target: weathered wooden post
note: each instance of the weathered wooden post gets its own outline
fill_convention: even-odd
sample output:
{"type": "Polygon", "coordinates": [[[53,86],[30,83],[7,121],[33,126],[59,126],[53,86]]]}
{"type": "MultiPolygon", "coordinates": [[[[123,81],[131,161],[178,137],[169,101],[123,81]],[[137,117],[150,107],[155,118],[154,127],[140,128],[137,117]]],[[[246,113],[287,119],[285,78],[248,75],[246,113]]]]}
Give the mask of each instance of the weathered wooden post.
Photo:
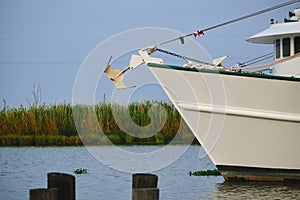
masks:
{"type": "Polygon", "coordinates": [[[58,189],[56,188],[52,188],[48,189],[44,188],[40,188],[36,189],[31,189],[30,192],[30,200],[58,200],[58,189]]]}
{"type": "Polygon", "coordinates": [[[159,198],[159,189],[157,188],[158,176],[153,174],[147,174],[141,173],[139,174],[133,174],[132,179],[133,177],[132,184],[132,200],[158,200],[159,198]]]}
{"type": "Polygon", "coordinates": [[[71,175],[62,173],[48,173],[48,188],[57,188],[58,190],[58,200],[75,200],[75,177],[71,175]]]}

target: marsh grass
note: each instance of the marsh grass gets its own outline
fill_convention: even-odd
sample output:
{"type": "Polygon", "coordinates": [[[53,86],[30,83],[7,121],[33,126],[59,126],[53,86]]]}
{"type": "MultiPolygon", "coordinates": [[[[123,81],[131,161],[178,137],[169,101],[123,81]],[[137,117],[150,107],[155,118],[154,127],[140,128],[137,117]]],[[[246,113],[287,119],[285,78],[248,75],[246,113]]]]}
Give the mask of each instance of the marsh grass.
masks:
{"type": "Polygon", "coordinates": [[[88,174],[88,170],[84,168],[77,168],[79,169],[75,169],[72,171],[76,174],[88,174]]]}
{"type": "Polygon", "coordinates": [[[190,170],[189,175],[192,176],[220,176],[221,174],[219,170],[215,169],[211,170],[209,170],[201,171],[191,172],[190,170]]]}
{"type": "MultiPolygon", "coordinates": [[[[151,144],[166,144],[170,142],[177,133],[181,121],[181,117],[173,105],[163,102],[147,102],[137,102],[127,105],[99,104],[94,106],[80,105],[76,117],[79,117],[80,125],[86,131],[86,135],[80,137],[86,137],[84,142],[91,145],[96,144],[109,144],[107,138],[113,143],[120,145],[151,144]],[[132,136],[124,132],[120,128],[118,123],[129,125],[133,122],[142,127],[148,125],[151,121],[149,114],[149,110],[154,104],[159,106],[166,111],[166,116],[162,116],[164,112],[158,112],[152,113],[155,120],[161,120],[165,119],[162,129],[156,134],[150,137],[141,138],[132,136]],[[124,113],[129,111],[130,117],[121,115],[117,124],[114,119],[113,110],[119,113],[124,113]],[[96,134],[98,125],[107,137],[100,137],[96,134]],[[97,121],[96,125],[91,118],[90,112],[96,113],[97,121]]],[[[83,145],[77,132],[73,118],[74,107],[69,104],[55,104],[47,106],[46,104],[39,106],[31,106],[28,108],[21,106],[18,108],[8,108],[6,105],[0,112],[0,146],[56,146],[83,145]]],[[[179,144],[187,143],[194,137],[184,122],[182,134],[177,137],[175,142],[179,144]]]]}

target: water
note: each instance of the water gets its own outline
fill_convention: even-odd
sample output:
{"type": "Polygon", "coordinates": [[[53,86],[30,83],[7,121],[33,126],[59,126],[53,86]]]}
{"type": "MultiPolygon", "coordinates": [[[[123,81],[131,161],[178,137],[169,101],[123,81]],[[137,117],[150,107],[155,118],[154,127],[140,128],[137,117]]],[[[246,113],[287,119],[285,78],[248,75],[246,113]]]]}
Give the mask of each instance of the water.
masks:
{"type": "MultiPolygon", "coordinates": [[[[17,200],[29,199],[29,190],[37,188],[47,188],[47,173],[52,172],[61,172],[76,175],[76,200],[121,199],[127,200],[131,199],[131,181],[132,174],[123,172],[117,171],[103,164],[97,160],[83,147],[20,147],[16,148],[0,148],[0,200],[17,200]],[[89,174],[77,175],[73,174],[73,170],[79,168],[84,168],[88,169],[89,174]]],[[[228,183],[220,176],[201,177],[189,176],[188,171],[194,171],[212,169],[215,167],[208,157],[200,159],[198,156],[202,149],[198,146],[191,146],[180,158],[170,165],[160,170],[152,172],[159,176],[160,199],[164,200],[173,199],[240,199],[300,199],[300,186],[297,184],[261,183],[228,183]]],[[[130,147],[122,147],[126,150],[136,152],[148,152],[160,148],[156,146],[132,146],[130,147]]],[[[181,146],[170,146],[175,150],[181,146]]],[[[112,147],[98,147],[106,150],[112,147]]]]}

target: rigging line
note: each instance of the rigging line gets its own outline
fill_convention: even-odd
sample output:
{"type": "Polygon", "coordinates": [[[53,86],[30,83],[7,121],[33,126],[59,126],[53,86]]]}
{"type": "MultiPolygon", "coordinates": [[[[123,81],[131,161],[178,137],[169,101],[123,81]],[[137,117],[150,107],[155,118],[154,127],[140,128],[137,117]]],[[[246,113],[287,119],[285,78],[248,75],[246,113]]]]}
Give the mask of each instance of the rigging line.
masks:
{"type": "Polygon", "coordinates": [[[272,11],[273,10],[293,4],[300,1],[300,0],[293,0],[280,4],[264,9],[247,15],[231,20],[214,26],[204,29],[203,31],[205,31],[220,27],[221,26],[222,26],[236,22],[242,20],[258,15],[268,12],[272,11]]]}
{"type": "Polygon", "coordinates": [[[239,67],[245,67],[259,62],[262,61],[275,57],[272,55],[269,56],[265,57],[252,62],[251,62],[246,65],[242,65],[239,67]]]}
{"type": "Polygon", "coordinates": [[[161,43],[156,44],[155,47],[163,45],[174,41],[179,40],[183,41],[184,38],[187,37],[197,34],[196,35],[204,34],[204,32],[210,30],[223,26],[239,21],[262,14],[268,12],[284,7],[295,3],[300,2],[300,0],[290,0],[290,1],[273,6],[256,12],[240,17],[237,18],[232,20],[221,23],[211,27],[206,28],[200,31],[198,31],[188,34],[172,39],[161,43]]]}
{"type": "MultiPolygon", "coordinates": [[[[246,66],[241,68],[237,68],[236,69],[240,69],[238,70],[242,69],[244,70],[245,69],[250,69],[264,67],[277,64],[287,61],[294,59],[300,56],[300,53],[296,53],[298,54],[295,54],[291,56],[287,57],[277,60],[263,64],[255,66],[246,66]]],[[[235,69],[235,68],[235,67],[232,68],[235,69]]]]}
{"type": "Polygon", "coordinates": [[[257,57],[249,60],[242,63],[237,63],[241,66],[245,66],[248,62],[249,63],[253,62],[259,59],[261,59],[268,56],[268,59],[270,55],[271,56],[272,55],[273,57],[273,52],[270,52],[270,53],[257,57]]]}

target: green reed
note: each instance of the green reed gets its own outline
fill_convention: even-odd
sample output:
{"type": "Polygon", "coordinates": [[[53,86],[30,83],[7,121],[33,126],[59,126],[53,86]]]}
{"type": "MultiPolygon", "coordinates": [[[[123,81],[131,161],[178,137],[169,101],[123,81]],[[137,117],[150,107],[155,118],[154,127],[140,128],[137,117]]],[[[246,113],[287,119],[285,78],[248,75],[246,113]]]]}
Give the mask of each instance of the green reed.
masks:
{"type": "Polygon", "coordinates": [[[108,104],[99,104],[94,106],[82,105],[73,106],[69,104],[56,104],[50,105],[32,106],[28,108],[21,106],[18,108],[9,108],[5,106],[0,112],[0,146],[37,146],[60,145],[82,145],[80,137],[84,137],[85,144],[97,145],[98,144],[109,144],[108,139],[113,143],[122,145],[143,144],[166,144],[170,142],[177,133],[181,123],[183,123],[181,134],[177,135],[176,139],[176,143],[187,143],[193,137],[190,131],[184,122],[181,122],[181,117],[173,105],[163,102],[153,102],[148,101],[144,102],[135,102],[128,105],[108,104]],[[134,130],[135,126],[146,127],[152,121],[157,121],[164,124],[158,133],[150,137],[135,137],[128,134],[119,127],[125,126],[130,130],[134,130]],[[81,123],[78,126],[86,132],[79,137],[74,123],[74,116],[81,123]],[[97,132],[101,129],[106,136],[101,138],[97,132]],[[97,120],[92,120],[95,112],[97,120]],[[73,112],[79,112],[77,113],[73,116],[73,112]],[[158,111],[163,109],[163,113],[158,111]],[[117,121],[115,119],[117,114],[117,121]]]}

